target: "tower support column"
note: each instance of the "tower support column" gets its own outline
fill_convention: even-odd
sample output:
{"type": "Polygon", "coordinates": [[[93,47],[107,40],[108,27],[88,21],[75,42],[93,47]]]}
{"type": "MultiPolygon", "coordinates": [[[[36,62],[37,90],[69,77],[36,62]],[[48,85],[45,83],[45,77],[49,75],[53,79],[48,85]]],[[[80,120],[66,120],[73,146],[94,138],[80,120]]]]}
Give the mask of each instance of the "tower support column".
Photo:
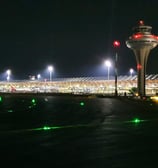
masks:
{"type": "Polygon", "coordinates": [[[146,86],[145,88],[146,84],[146,70],[147,62],[150,51],[150,50],[149,46],[141,48],[138,50],[133,50],[136,57],[137,67],[137,77],[138,83],[137,81],[138,95],[141,97],[146,96],[146,88],[145,90],[146,86]]]}

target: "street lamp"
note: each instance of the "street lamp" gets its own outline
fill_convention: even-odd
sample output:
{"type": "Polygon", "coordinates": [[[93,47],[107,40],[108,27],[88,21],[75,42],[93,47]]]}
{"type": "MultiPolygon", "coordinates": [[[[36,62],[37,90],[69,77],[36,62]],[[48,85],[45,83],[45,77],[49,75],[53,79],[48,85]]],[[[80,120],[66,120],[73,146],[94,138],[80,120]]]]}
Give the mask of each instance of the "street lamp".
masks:
{"type": "Polygon", "coordinates": [[[108,59],[106,62],[105,60],[105,64],[108,68],[108,79],[109,81],[109,77],[110,71],[111,63],[108,59]]]}
{"type": "Polygon", "coordinates": [[[113,42],[113,46],[115,49],[115,96],[119,95],[118,94],[117,87],[117,83],[118,69],[118,64],[117,66],[118,62],[117,64],[118,60],[118,52],[117,54],[118,51],[117,50],[120,46],[120,42],[116,40],[113,42]]]}
{"type": "Polygon", "coordinates": [[[39,73],[37,76],[38,81],[41,77],[41,75],[39,73]]]}
{"type": "Polygon", "coordinates": [[[132,76],[134,71],[131,67],[130,69],[130,72],[132,78],[132,76]]]}
{"type": "Polygon", "coordinates": [[[7,80],[9,83],[11,72],[11,70],[9,69],[6,71],[7,75],[7,80]]]}
{"type": "Polygon", "coordinates": [[[48,66],[48,70],[50,75],[50,82],[52,80],[52,76],[53,68],[52,66],[48,66]]]}

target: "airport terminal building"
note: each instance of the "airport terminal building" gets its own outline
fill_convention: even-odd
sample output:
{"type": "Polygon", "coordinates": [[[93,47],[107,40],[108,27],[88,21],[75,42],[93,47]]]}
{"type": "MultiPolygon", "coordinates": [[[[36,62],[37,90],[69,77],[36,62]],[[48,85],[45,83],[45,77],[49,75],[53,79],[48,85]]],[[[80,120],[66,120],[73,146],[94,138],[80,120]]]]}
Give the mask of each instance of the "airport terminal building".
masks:
{"type": "MultiPolygon", "coordinates": [[[[51,81],[41,80],[31,80],[7,81],[1,81],[0,84],[0,92],[13,92],[22,93],[33,92],[38,93],[36,92],[43,93],[45,92],[50,93],[62,93],[83,94],[114,94],[115,90],[115,79],[116,78],[112,77],[108,80],[104,77],[76,77],[72,78],[55,78],[51,81]]],[[[132,75],[134,76],[118,76],[117,85],[118,95],[121,95],[125,93],[129,94],[131,89],[137,87],[137,75],[132,75]]],[[[155,95],[158,91],[158,74],[149,74],[151,75],[146,75],[146,95],[155,95]]]]}

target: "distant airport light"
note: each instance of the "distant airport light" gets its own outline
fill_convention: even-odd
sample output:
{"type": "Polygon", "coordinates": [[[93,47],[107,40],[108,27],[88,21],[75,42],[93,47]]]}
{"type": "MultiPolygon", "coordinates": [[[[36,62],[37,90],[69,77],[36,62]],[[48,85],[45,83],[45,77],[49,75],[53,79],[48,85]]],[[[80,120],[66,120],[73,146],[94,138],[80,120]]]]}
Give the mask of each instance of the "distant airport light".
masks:
{"type": "Polygon", "coordinates": [[[50,82],[52,79],[52,73],[54,69],[53,70],[53,66],[48,66],[48,69],[50,77],[50,82]]]}
{"type": "Polygon", "coordinates": [[[9,68],[7,71],[7,75],[10,75],[11,74],[11,70],[9,68]]]}
{"type": "Polygon", "coordinates": [[[108,59],[106,62],[105,60],[105,64],[107,67],[111,67],[111,63],[108,59]]]}
{"type": "Polygon", "coordinates": [[[151,96],[150,99],[155,102],[158,102],[158,96],[151,96]]]}
{"type": "Polygon", "coordinates": [[[131,77],[133,75],[134,71],[131,67],[130,69],[130,71],[131,77]]]}
{"type": "Polygon", "coordinates": [[[41,77],[41,75],[39,73],[37,76],[38,81],[41,77]]]}
{"type": "Polygon", "coordinates": [[[7,80],[9,83],[11,72],[11,70],[9,69],[6,71],[7,75],[7,80]]]}
{"type": "Polygon", "coordinates": [[[108,70],[108,79],[109,81],[109,77],[110,71],[111,63],[108,59],[107,61],[106,59],[105,64],[107,66],[108,70]]]}

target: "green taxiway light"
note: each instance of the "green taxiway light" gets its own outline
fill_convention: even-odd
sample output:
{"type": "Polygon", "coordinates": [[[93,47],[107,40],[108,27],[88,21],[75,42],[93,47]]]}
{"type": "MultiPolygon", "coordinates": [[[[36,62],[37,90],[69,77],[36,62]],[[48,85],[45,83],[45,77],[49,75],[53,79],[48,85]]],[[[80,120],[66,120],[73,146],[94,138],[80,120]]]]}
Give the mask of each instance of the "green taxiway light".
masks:
{"type": "Polygon", "coordinates": [[[49,130],[60,129],[64,127],[58,126],[42,126],[44,127],[36,128],[32,129],[32,132],[34,130],[38,131],[39,129],[39,131],[44,130],[49,130]]]}
{"type": "Polygon", "coordinates": [[[134,123],[140,123],[142,121],[138,118],[135,118],[131,121],[134,123]]]}
{"type": "Polygon", "coordinates": [[[80,105],[83,106],[84,106],[84,102],[80,102],[80,105]]]}
{"type": "Polygon", "coordinates": [[[50,130],[52,128],[48,126],[44,126],[43,129],[44,130],[50,130]]]}
{"type": "Polygon", "coordinates": [[[31,102],[34,103],[36,102],[35,99],[32,99],[31,102]]]}
{"type": "MultiPolygon", "coordinates": [[[[37,129],[42,130],[48,130],[59,129],[70,128],[74,128],[81,127],[81,125],[69,125],[67,126],[45,126],[42,128],[37,128],[36,131],[37,129]]],[[[83,126],[83,125],[82,124],[82,126],[83,126]]],[[[84,124],[84,126],[85,126],[85,125],[84,124]]]]}
{"type": "Polygon", "coordinates": [[[7,111],[9,112],[13,112],[13,110],[11,109],[9,110],[7,111]]]}
{"type": "Polygon", "coordinates": [[[147,121],[148,120],[142,120],[138,118],[133,118],[133,119],[129,121],[125,121],[125,123],[130,123],[139,124],[139,123],[147,121]]]}
{"type": "Polygon", "coordinates": [[[2,97],[0,95],[0,102],[2,102],[2,97]]]}
{"type": "Polygon", "coordinates": [[[36,100],[33,98],[31,101],[34,106],[36,105],[36,100]]]}

